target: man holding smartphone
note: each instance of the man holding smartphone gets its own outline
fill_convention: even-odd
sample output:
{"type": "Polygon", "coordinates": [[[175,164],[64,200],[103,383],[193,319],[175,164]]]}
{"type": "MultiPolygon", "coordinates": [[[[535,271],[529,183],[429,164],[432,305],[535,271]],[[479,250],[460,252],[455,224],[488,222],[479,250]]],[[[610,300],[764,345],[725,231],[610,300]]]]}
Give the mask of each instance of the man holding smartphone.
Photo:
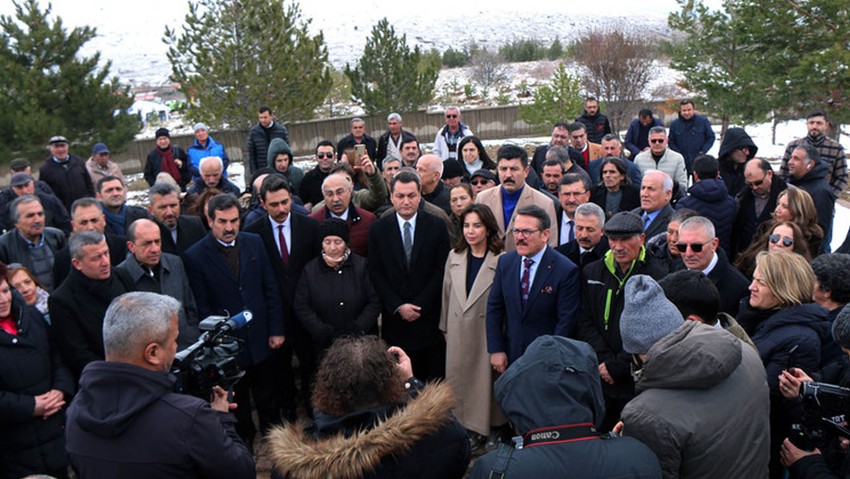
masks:
{"type": "MultiPolygon", "coordinates": [[[[366,126],[365,122],[362,118],[356,117],[350,120],[350,134],[342,138],[337,145],[337,150],[338,160],[342,160],[343,156],[346,150],[355,148],[358,145],[363,145],[369,154],[370,158],[375,159],[377,155],[377,141],[372,137],[366,133],[366,126]]],[[[357,153],[354,158],[360,158],[363,154],[357,153]]],[[[354,161],[349,162],[354,166],[354,161]]]]}

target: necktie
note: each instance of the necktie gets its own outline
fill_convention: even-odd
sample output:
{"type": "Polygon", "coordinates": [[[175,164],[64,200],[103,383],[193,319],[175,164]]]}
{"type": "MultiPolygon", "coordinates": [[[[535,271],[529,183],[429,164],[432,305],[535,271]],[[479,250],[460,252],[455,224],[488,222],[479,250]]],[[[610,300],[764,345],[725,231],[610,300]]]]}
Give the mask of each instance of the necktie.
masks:
{"type": "Polygon", "coordinates": [[[288,250],[287,245],[283,231],[283,224],[278,226],[279,232],[279,239],[281,258],[284,266],[288,266],[289,254],[288,250]]]}
{"type": "Polygon", "coordinates": [[[644,231],[646,230],[650,221],[650,218],[648,214],[644,213],[643,218],[643,227],[644,231]]]}
{"type": "Polygon", "coordinates": [[[525,303],[528,298],[530,286],[530,268],[534,261],[529,258],[524,258],[523,263],[524,267],[521,279],[521,295],[523,306],[525,303]]]}
{"type": "Polygon", "coordinates": [[[411,261],[413,243],[412,236],[412,226],[409,221],[406,221],[403,226],[403,243],[404,251],[407,263],[409,265],[411,261]]]}
{"type": "Polygon", "coordinates": [[[571,220],[568,222],[569,228],[569,230],[568,241],[572,241],[575,239],[574,228],[574,222],[575,221],[571,220]]]}

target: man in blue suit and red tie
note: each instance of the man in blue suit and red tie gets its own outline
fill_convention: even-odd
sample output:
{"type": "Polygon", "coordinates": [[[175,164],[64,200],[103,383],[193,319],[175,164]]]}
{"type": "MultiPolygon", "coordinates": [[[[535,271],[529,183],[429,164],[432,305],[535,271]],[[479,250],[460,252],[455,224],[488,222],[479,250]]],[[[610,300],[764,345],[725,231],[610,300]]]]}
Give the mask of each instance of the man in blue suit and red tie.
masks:
{"type": "Polygon", "coordinates": [[[512,233],[516,241],[516,251],[505,254],[499,260],[487,307],[487,341],[491,364],[496,371],[501,373],[524,352],[526,347],[537,337],[543,335],[571,336],[576,325],[580,300],[579,285],[579,267],[547,245],[550,233],[551,219],[543,209],[534,204],[518,209],[512,233]]]}

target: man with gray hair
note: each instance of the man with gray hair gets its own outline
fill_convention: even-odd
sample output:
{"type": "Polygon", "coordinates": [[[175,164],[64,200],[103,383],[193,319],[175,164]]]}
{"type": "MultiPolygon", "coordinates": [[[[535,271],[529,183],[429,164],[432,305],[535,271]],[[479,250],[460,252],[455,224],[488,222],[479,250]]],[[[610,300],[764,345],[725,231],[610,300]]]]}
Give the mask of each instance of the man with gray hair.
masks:
{"type": "Polygon", "coordinates": [[[200,178],[196,179],[193,184],[186,192],[190,195],[199,195],[209,188],[214,188],[218,189],[224,193],[229,193],[238,197],[240,193],[240,189],[223,175],[224,169],[224,163],[221,157],[209,156],[200,160],[199,166],[200,178]]]}
{"type": "Polygon", "coordinates": [[[388,130],[378,138],[377,152],[375,160],[379,169],[383,171],[383,162],[389,158],[393,158],[402,161],[401,148],[403,143],[409,141],[416,140],[416,136],[410,132],[402,128],[403,123],[402,118],[399,114],[394,112],[389,114],[387,118],[388,130]]]}
{"type": "Polygon", "coordinates": [[[206,231],[200,218],[192,215],[181,215],[180,191],[177,186],[162,182],[153,184],[148,193],[149,203],[148,210],[160,227],[163,252],[180,255],[190,247],[206,235],[206,231]]]}
{"type": "Polygon", "coordinates": [[[668,147],[668,139],[666,131],[663,126],[655,126],[650,129],[649,136],[649,149],[638,154],[634,159],[634,163],[640,168],[641,172],[645,175],[647,171],[654,170],[660,170],[665,172],[675,181],[679,184],[679,190],[682,195],[687,191],[688,185],[688,173],[684,157],[680,154],[668,147]]]}
{"type": "Polygon", "coordinates": [[[457,146],[462,138],[473,135],[472,130],[465,124],[461,120],[461,113],[459,108],[455,106],[451,106],[445,109],[445,125],[438,131],[434,142],[433,153],[443,160],[454,159],[458,158],[457,146]]]}
{"type": "Polygon", "coordinates": [[[596,203],[585,203],[578,206],[575,211],[574,220],[575,239],[557,247],[556,251],[562,254],[583,269],[585,265],[603,258],[609,249],[608,239],[604,236],[605,212],[596,203]]]}
{"type": "Polygon", "coordinates": [[[350,120],[350,134],[340,139],[337,145],[337,158],[340,162],[344,154],[346,154],[346,150],[354,150],[356,145],[364,145],[369,156],[374,161],[377,156],[377,143],[375,139],[366,133],[366,123],[361,117],[355,117],[350,120]]]}
{"type": "Polygon", "coordinates": [[[370,225],[376,220],[376,216],[372,213],[355,205],[352,200],[353,194],[353,185],[349,177],[338,173],[334,173],[325,178],[322,184],[325,206],[312,213],[310,217],[321,223],[330,218],[336,218],[345,221],[349,227],[349,246],[353,252],[364,257],[368,257],[368,238],[370,225]]]}
{"type": "Polygon", "coordinates": [[[65,362],[78,379],[86,364],[105,358],[102,335],[103,317],[112,299],[133,289],[131,280],[119,272],[112,274],[109,251],[104,234],[94,231],[83,231],[73,235],[69,241],[72,269],[63,283],[50,296],[48,300],[54,336],[57,340],[60,352],[65,362]]]}
{"type": "Polygon", "coordinates": [[[719,248],[719,239],[716,235],[714,225],[711,220],[703,216],[696,216],[682,221],[678,231],[678,242],[674,245],[680,253],[686,269],[699,271],[711,279],[717,288],[720,295],[720,311],[735,317],[738,312],[740,300],[749,293],[748,288],[750,283],[744,275],[731,265],[723,248],[719,248]]]}
{"type": "Polygon", "coordinates": [[[6,264],[19,263],[25,266],[42,284],[48,292],[52,292],[62,281],[68,273],[70,260],[68,255],[66,237],[61,230],[45,226],[44,210],[38,197],[31,195],[17,197],[10,205],[11,219],[15,227],[0,236],[0,261],[6,264]]]}
{"type": "Polygon", "coordinates": [[[670,204],[673,193],[673,181],[667,173],[658,170],[646,171],[641,184],[640,197],[641,206],[631,211],[640,216],[642,220],[647,240],[666,231],[673,210],[670,204]]]}
{"type": "Polygon", "coordinates": [[[429,154],[421,157],[417,163],[416,170],[420,177],[421,187],[421,191],[423,199],[443,209],[447,214],[451,214],[450,198],[449,189],[444,186],[441,180],[444,167],[443,161],[437,156],[433,154],[429,154]]]}
{"type": "Polygon", "coordinates": [[[194,397],[173,392],[175,377],[169,373],[177,351],[179,301],[170,297],[148,292],[134,292],[121,295],[108,307],[103,322],[103,342],[106,361],[96,361],[86,367],[80,380],[80,391],[69,408],[66,435],[71,462],[80,477],[115,477],[130,478],[159,477],[248,479],[256,475],[253,457],[236,433],[226,393],[220,386],[212,389],[210,403],[194,397]]]}

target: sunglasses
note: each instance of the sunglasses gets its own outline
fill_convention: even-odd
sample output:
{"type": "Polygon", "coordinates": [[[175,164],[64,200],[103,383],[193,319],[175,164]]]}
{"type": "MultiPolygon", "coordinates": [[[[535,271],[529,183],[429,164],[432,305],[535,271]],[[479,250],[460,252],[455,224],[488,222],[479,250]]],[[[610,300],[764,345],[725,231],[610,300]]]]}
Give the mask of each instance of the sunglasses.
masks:
{"type": "Polygon", "coordinates": [[[777,244],[781,241],[782,246],[787,247],[791,247],[794,243],[794,238],[786,236],[782,236],[778,234],[771,234],[769,237],[769,242],[773,244],[777,244]]]}
{"type": "Polygon", "coordinates": [[[648,141],[651,143],[659,143],[659,144],[664,142],[666,140],[662,139],[652,139],[648,141]]]}
{"type": "Polygon", "coordinates": [[[446,118],[456,118],[459,116],[455,114],[448,114],[447,113],[446,118]]]}
{"type": "Polygon", "coordinates": [[[476,186],[481,185],[485,185],[489,183],[491,181],[487,180],[472,180],[470,183],[471,185],[476,186]]]}
{"type": "Polygon", "coordinates": [[[335,154],[331,153],[317,153],[317,158],[321,159],[324,158],[333,158],[335,154]]]}
{"type": "Polygon", "coordinates": [[[751,188],[761,186],[765,180],[765,178],[762,178],[762,179],[752,182],[745,182],[746,185],[751,188]]]}
{"type": "Polygon", "coordinates": [[[698,253],[702,252],[704,246],[711,242],[711,240],[704,243],[695,243],[691,244],[685,243],[676,243],[675,246],[677,250],[681,253],[685,253],[689,246],[693,252],[698,253]]]}

